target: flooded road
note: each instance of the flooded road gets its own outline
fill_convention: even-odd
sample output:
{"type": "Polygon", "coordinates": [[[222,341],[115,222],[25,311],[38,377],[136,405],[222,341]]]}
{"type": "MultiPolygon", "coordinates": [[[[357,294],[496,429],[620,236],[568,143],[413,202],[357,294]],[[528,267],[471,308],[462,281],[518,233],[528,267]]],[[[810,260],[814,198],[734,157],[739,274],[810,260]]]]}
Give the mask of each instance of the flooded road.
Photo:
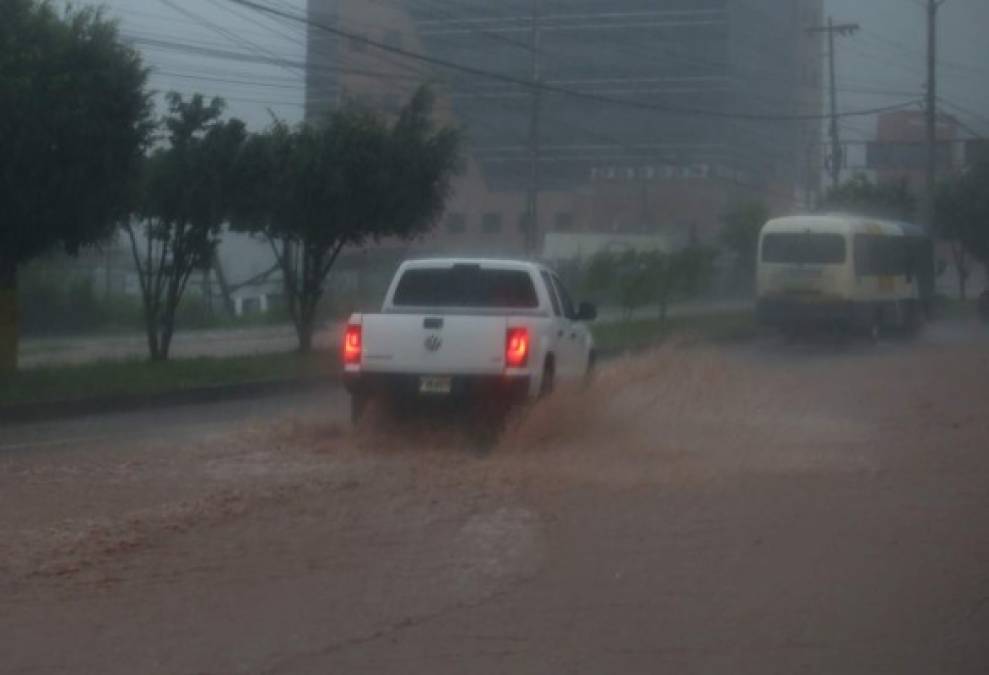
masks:
{"type": "Polygon", "coordinates": [[[988,343],[947,333],[875,348],[759,344],[734,348],[674,347],[606,365],[590,389],[562,389],[514,422],[493,452],[479,454],[463,434],[435,423],[396,426],[373,418],[356,432],[345,426],[341,395],[239,418],[234,410],[203,434],[174,435],[164,416],[161,436],[142,432],[53,451],[0,453],[0,671],[15,673],[393,673],[983,673],[989,670],[989,372],[988,343]]]}

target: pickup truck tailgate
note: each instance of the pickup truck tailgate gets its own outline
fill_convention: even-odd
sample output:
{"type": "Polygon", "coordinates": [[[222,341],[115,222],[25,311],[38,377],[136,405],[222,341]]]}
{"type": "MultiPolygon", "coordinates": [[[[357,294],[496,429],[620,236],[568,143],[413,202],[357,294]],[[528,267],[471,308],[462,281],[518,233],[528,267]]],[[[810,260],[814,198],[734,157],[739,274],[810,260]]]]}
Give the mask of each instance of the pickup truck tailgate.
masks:
{"type": "Polygon", "coordinates": [[[399,314],[373,314],[363,316],[363,369],[370,372],[396,372],[422,374],[496,374],[502,372],[504,365],[507,321],[506,317],[405,315],[399,314]]]}

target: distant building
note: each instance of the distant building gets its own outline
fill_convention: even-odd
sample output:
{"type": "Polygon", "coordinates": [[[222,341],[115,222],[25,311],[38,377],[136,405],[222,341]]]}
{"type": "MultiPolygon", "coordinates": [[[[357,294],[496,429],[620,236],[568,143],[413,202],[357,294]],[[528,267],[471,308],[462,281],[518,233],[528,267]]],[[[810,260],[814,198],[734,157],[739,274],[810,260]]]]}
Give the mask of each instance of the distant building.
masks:
{"type": "Polygon", "coordinates": [[[972,139],[965,142],[965,157],[964,161],[966,166],[971,166],[977,163],[982,163],[989,162],[989,140],[983,139],[972,139]]]}
{"type": "MultiPolygon", "coordinates": [[[[881,114],[878,119],[876,140],[867,145],[867,168],[872,171],[879,182],[906,182],[915,195],[922,194],[926,184],[927,151],[926,136],[926,114],[918,111],[895,111],[881,114]]],[[[938,175],[945,176],[960,170],[962,163],[962,154],[958,138],[958,122],[953,116],[943,114],[938,117],[936,130],[938,142],[936,153],[938,175]]]]}
{"type": "MultiPolygon", "coordinates": [[[[580,3],[542,0],[536,61],[541,82],[538,178],[540,190],[538,233],[591,233],[660,234],[674,241],[713,239],[719,227],[719,216],[736,200],[762,196],[781,212],[805,204],[820,182],[820,121],[791,119],[817,115],[821,109],[821,41],[803,30],[822,21],[822,0],[691,0],[586,0],[580,3]]],[[[311,120],[349,99],[388,113],[398,109],[420,83],[432,83],[440,97],[442,118],[464,126],[469,140],[469,160],[439,230],[414,246],[416,251],[519,254],[527,227],[526,190],[530,182],[530,129],[533,91],[523,84],[532,77],[533,1],[527,0],[438,4],[431,0],[310,0],[306,112],[311,120]],[[427,64],[367,43],[364,39],[434,60],[427,64]],[[438,64],[453,63],[473,70],[464,72],[438,64]],[[502,79],[484,77],[480,71],[504,75],[502,79]]]]}

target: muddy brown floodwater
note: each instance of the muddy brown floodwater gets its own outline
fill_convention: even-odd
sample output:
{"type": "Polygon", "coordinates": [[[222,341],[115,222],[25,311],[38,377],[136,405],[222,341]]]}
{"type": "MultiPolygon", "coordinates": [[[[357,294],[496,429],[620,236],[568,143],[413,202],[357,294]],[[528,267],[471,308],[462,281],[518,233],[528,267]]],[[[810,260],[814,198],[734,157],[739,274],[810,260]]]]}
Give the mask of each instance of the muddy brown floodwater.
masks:
{"type": "Polygon", "coordinates": [[[986,342],[929,343],[866,351],[786,350],[774,345],[726,350],[677,346],[607,366],[589,389],[564,389],[512,423],[496,448],[484,454],[442,420],[398,427],[373,418],[357,432],[319,418],[291,418],[179,446],[165,442],[0,457],[0,672],[9,673],[845,673],[989,673],[989,355],[986,342]]]}

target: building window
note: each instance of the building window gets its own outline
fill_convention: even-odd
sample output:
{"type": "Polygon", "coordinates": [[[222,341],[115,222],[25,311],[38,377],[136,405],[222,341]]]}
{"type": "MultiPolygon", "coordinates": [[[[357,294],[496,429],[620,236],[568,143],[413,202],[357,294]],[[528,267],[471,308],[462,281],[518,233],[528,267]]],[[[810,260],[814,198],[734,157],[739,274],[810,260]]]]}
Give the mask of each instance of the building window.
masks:
{"type": "Polygon", "coordinates": [[[502,217],[500,213],[485,213],[482,219],[482,232],[485,234],[497,234],[501,232],[502,228],[502,217]]]}
{"type": "Polygon", "coordinates": [[[554,230],[557,232],[572,232],[574,229],[574,217],[572,212],[560,212],[555,215],[554,230]]]}
{"type": "Polygon", "coordinates": [[[466,232],[467,227],[466,216],[462,213],[451,213],[446,220],[446,228],[449,234],[462,234],[466,232]]]}

